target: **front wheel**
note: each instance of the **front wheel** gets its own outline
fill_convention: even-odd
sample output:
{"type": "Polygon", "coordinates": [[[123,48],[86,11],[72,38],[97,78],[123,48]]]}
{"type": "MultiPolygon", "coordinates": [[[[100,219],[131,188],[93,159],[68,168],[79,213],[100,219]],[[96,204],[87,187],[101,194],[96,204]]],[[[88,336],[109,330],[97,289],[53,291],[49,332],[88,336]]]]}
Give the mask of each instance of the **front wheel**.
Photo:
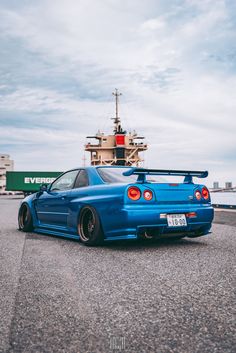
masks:
{"type": "Polygon", "coordinates": [[[18,216],[18,220],[19,230],[26,232],[31,232],[33,229],[33,221],[31,213],[29,206],[25,203],[23,204],[22,204],[19,210],[18,216]]]}
{"type": "Polygon", "coordinates": [[[93,207],[89,206],[85,206],[81,211],[80,214],[78,226],[78,231],[81,241],[86,245],[97,245],[102,242],[103,238],[103,233],[100,220],[98,215],[96,211],[93,207]]]}

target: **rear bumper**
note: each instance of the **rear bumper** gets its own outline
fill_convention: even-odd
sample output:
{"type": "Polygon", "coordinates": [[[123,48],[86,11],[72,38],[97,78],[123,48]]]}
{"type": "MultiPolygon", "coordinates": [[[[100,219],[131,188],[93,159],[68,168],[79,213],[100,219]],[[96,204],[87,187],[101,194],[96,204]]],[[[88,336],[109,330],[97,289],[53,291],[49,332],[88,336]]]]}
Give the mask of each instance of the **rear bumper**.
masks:
{"type": "Polygon", "coordinates": [[[164,207],[159,205],[144,206],[132,205],[128,205],[121,209],[118,220],[114,220],[113,226],[105,231],[105,240],[126,239],[136,239],[142,236],[146,232],[154,232],[157,236],[174,235],[192,236],[198,233],[205,234],[209,233],[214,215],[214,211],[212,206],[208,204],[203,204],[201,205],[183,205],[171,206],[169,205],[164,207]],[[161,216],[159,215],[176,213],[187,214],[191,212],[195,212],[197,217],[191,218],[187,218],[187,226],[181,227],[169,227],[166,218],[161,218],[161,216]]]}

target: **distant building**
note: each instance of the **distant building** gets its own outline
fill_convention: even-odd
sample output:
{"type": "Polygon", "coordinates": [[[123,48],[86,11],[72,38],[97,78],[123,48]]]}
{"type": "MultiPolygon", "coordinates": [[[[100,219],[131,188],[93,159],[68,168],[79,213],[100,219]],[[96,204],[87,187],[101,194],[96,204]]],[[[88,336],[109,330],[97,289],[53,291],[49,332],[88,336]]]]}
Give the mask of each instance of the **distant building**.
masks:
{"type": "Polygon", "coordinates": [[[10,160],[10,155],[6,154],[0,154],[0,192],[1,192],[5,191],[6,185],[6,172],[9,171],[13,171],[14,169],[14,161],[12,160],[10,160]]]}
{"type": "Polygon", "coordinates": [[[228,188],[232,188],[232,182],[226,182],[225,184],[225,188],[228,189],[228,188]]]}
{"type": "Polygon", "coordinates": [[[219,182],[213,182],[213,189],[219,189],[219,182]]]}

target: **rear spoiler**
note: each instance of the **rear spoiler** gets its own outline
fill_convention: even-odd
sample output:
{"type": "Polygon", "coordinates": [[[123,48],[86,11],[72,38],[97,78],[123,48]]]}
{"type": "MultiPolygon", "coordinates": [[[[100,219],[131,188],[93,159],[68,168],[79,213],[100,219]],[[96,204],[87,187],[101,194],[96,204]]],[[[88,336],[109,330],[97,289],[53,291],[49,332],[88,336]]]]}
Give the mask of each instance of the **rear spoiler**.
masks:
{"type": "Polygon", "coordinates": [[[144,183],[146,180],[146,175],[164,175],[169,176],[167,175],[176,176],[185,176],[184,181],[184,183],[193,183],[192,178],[195,177],[202,178],[206,178],[208,175],[208,171],[194,171],[178,170],[174,170],[154,169],[136,168],[132,168],[122,174],[125,176],[135,175],[139,175],[137,181],[140,182],[144,183]]]}

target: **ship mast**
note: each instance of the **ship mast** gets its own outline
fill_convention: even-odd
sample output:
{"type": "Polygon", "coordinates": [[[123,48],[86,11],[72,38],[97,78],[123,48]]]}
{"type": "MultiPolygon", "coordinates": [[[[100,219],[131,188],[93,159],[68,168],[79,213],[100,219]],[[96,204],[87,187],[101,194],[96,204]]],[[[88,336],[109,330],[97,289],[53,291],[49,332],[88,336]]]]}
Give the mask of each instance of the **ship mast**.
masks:
{"type": "Polygon", "coordinates": [[[114,119],[115,128],[114,130],[115,134],[121,131],[121,121],[118,113],[119,97],[120,95],[121,97],[122,93],[119,93],[118,89],[115,89],[115,92],[111,92],[113,93],[111,94],[115,96],[116,109],[116,113],[115,118],[112,118],[113,121],[114,119]]]}

